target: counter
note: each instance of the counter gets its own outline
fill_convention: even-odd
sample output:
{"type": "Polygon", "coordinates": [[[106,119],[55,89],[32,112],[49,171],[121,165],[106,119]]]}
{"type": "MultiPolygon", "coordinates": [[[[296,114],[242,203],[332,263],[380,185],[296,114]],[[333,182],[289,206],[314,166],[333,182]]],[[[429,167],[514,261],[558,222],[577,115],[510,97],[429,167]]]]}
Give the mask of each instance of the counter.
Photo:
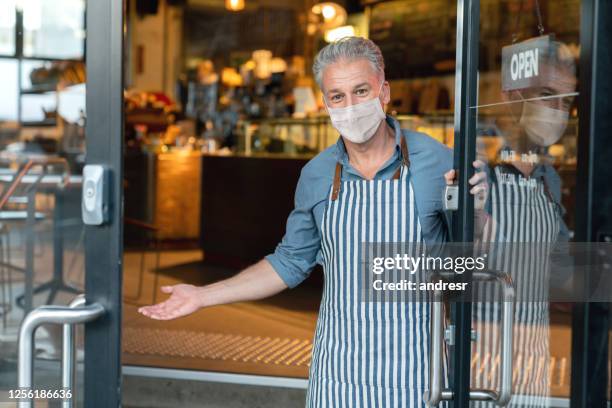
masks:
{"type": "MultiPolygon", "coordinates": [[[[158,229],[156,235],[159,240],[185,241],[198,241],[200,234],[200,215],[201,153],[186,150],[155,153],[151,152],[126,152],[124,170],[125,176],[124,186],[125,196],[125,216],[154,225],[158,229]]],[[[126,244],[142,243],[147,232],[131,226],[126,226],[126,244]]]]}
{"type": "Polygon", "coordinates": [[[228,156],[202,155],[201,241],[205,256],[205,261],[230,267],[240,268],[255,262],[273,251],[284,235],[287,217],[294,205],[294,193],[301,169],[309,161],[310,156],[279,155],[250,155],[245,154],[228,156]]]}
{"type": "MultiPolygon", "coordinates": [[[[199,241],[205,252],[206,261],[226,266],[239,268],[258,260],[273,250],[284,234],[287,216],[293,208],[295,188],[302,168],[313,155],[262,153],[219,155],[184,150],[160,153],[136,152],[127,153],[125,163],[125,216],[153,224],[158,228],[157,238],[167,241],[199,241]]],[[[142,243],[146,233],[131,226],[126,226],[126,243],[142,243]]]]}

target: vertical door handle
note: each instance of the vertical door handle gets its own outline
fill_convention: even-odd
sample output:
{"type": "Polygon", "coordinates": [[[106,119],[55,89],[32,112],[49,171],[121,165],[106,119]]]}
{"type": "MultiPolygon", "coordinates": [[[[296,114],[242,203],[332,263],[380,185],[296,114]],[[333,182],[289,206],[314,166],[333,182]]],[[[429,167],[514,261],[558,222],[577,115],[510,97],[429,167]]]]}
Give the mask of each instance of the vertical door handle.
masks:
{"type": "Polygon", "coordinates": [[[434,291],[433,298],[431,303],[430,322],[431,326],[430,347],[430,373],[429,390],[424,393],[424,401],[428,407],[436,407],[443,400],[452,400],[453,396],[452,390],[444,388],[442,380],[443,374],[443,366],[444,338],[443,339],[444,323],[442,297],[442,291],[434,291]]]}
{"type": "MultiPolygon", "coordinates": [[[[485,272],[473,272],[473,281],[496,281],[502,286],[503,302],[502,321],[501,367],[500,372],[500,387],[499,391],[480,389],[470,389],[470,400],[481,401],[490,401],[499,406],[506,406],[512,397],[512,377],[513,363],[512,356],[515,291],[513,282],[509,274],[498,271],[489,271],[485,272]]],[[[430,377],[429,390],[424,393],[424,400],[427,406],[436,407],[442,400],[453,400],[453,390],[443,387],[442,380],[443,373],[444,331],[444,321],[442,303],[442,292],[435,290],[431,306],[430,321],[431,325],[430,348],[430,377]]]]}
{"type": "MultiPolygon", "coordinates": [[[[76,355],[75,332],[75,326],[72,324],[63,324],[63,331],[62,364],[61,370],[62,380],[62,388],[65,390],[71,390],[71,394],[69,398],[65,398],[62,404],[62,408],[73,408],[76,397],[74,390],[76,367],[76,355]]],[[[86,302],[85,296],[82,294],[74,298],[74,300],[69,304],[68,308],[79,308],[85,306],[86,302]]]]}
{"type": "Polygon", "coordinates": [[[489,271],[473,272],[473,279],[480,281],[494,281],[500,284],[502,289],[502,311],[501,330],[502,334],[500,358],[500,387],[498,391],[488,390],[474,390],[470,391],[470,400],[492,401],[501,406],[506,406],[510,401],[512,394],[513,351],[513,335],[514,315],[515,293],[514,284],[510,275],[507,273],[495,270],[487,270],[489,271]]]}
{"type": "MultiPolygon", "coordinates": [[[[105,309],[100,303],[94,303],[80,307],[50,306],[41,306],[28,313],[22,322],[19,330],[18,351],[18,387],[27,391],[33,387],[33,367],[34,335],[37,328],[43,324],[54,324],[71,325],[88,322],[96,319],[105,313],[105,309]]],[[[31,408],[33,404],[32,400],[21,400],[18,404],[19,408],[31,408]]],[[[69,368],[64,366],[64,357],[62,361],[63,368],[69,368]]]]}

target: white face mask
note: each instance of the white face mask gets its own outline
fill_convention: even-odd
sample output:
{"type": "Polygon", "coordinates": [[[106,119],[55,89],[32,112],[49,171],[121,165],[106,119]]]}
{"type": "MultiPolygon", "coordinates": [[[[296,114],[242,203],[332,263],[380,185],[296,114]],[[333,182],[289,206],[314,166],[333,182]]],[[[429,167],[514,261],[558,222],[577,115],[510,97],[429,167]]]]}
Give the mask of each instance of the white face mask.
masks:
{"type": "Polygon", "coordinates": [[[356,104],[339,108],[333,108],[329,107],[324,99],[332,124],[337,131],[345,138],[354,143],[364,143],[373,137],[381,122],[386,116],[384,112],[379,97],[384,81],[379,90],[378,96],[366,101],[356,104]]]}
{"type": "Polygon", "coordinates": [[[523,103],[523,111],[519,123],[522,125],[531,141],[540,146],[547,147],[557,142],[562,137],[568,122],[569,113],[563,110],[555,109],[536,103],[527,101],[523,103]]]}

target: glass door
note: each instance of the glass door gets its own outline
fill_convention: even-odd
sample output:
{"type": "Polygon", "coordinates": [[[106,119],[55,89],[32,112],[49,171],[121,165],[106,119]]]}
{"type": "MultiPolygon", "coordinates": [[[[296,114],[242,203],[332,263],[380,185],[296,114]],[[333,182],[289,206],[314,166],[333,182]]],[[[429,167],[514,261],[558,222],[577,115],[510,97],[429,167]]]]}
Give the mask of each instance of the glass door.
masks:
{"type": "Polygon", "coordinates": [[[120,380],[121,252],[122,190],[120,186],[121,175],[123,86],[122,82],[123,4],[121,0],[104,1],[64,0],[51,2],[7,0],[0,7],[0,81],[4,92],[0,107],[0,404],[19,402],[19,406],[31,406],[32,402],[54,404],[64,401],[71,406],[106,407],[119,406],[120,380]],[[87,221],[83,216],[82,196],[90,215],[87,221]],[[86,322],[83,337],[81,324],[75,338],[75,325],[86,322]],[[85,176],[84,168],[94,169],[91,179],[85,176]],[[96,220],[96,213],[105,215],[96,220]]]}
{"type": "MultiPolygon", "coordinates": [[[[601,72],[610,69],[597,64],[595,56],[609,43],[609,35],[598,35],[598,22],[610,8],[591,1],[505,0],[458,1],[458,29],[455,167],[459,170],[459,209],[454,215],[454,241],[469,242],[475,252],[488,255],[488,275],[472,274],[468,302],[452,302],[450,316],[450,391],[447,395],[454,406],[573,407],[602,406],[608,399],[608,299],[587,296],[583,286],[592,278],[591,269],[578,267],[578,252],[592,253],[594,241],[604,241],[609,224],[601,217],[594,223],[600,203],[610,199],[610,187],[591,189],[601,176],[594,170],[611,158],[604,148],[599,154],[596,146],[604,146],[593,130],[605,127],[605,118],[597,114],[593,97],[608,86],[601,72]],[[478,171],[485,171],[487,183],[482,190],[470,193],[469,179],[478,171]]],[[[596,248],[606,254],[610,253],[605,244],[596,248]]]]}

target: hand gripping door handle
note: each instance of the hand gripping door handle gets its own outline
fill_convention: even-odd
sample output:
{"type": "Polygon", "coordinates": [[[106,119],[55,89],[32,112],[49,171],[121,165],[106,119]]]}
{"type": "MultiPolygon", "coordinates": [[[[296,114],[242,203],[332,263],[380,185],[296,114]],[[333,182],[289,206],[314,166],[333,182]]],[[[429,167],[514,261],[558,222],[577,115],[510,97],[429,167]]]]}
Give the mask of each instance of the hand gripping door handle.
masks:
{"type": "MultiPolygon", "coordinates": [[[[509,274],[498,271],[489,271],[485,272],[473,272],[473,281],[497,281],[502,288],[503,303],[501,329],[502,333],[501,356],[500,391],[479,389],[470,390],[470,400],[481,401],[490,401],[499,406],[505,406],[509,403],[512,393],[512,377],[513,365],[512,354],[515,292],[513,282],[509,274]]],[[[444,345],[443,335],[444,323],[442,308],[442,295],[441,291],[436,291],[431,306],[430,366],[430,389],[425,393],[424,398],[426,405],[430,407],[436,407],[442,400],[453,400],[453,391],[442,387],[443,362],[442,357],[444,345]]]]}
{"type": "MultiPolygon", "coordinates": [[[[69,307],[61,306],[41,306],[31,311],[24,319],[21,324],[19,332],[18,349],[18,387],[27,391],[33,387],[33,363],[34,335],[37,328],[43,324],[60,324],[64,325],[64,333],[66,333],[66,325],[71,325],[88,322],[96,319],[105,313],[105,309],[101,304],[97,303],[82,306],[83,300],[78,296],[69,307]]],[[[65,370],[71,371],[73,362],[72,355],[62,357],[62,371],[63,384],[70,383],[66,380],[71,373],[66,373],[65,370]]],[[[19,408],[29,408],[33,406],[32,400],[22,400],[18,404],[19,408]]],[[[67,340],[72,347],[73,341],[72,336],[69,336],[67,340]]],[[[63,348],[64,353],[67,348],[66,343],[63,348]]]]}

